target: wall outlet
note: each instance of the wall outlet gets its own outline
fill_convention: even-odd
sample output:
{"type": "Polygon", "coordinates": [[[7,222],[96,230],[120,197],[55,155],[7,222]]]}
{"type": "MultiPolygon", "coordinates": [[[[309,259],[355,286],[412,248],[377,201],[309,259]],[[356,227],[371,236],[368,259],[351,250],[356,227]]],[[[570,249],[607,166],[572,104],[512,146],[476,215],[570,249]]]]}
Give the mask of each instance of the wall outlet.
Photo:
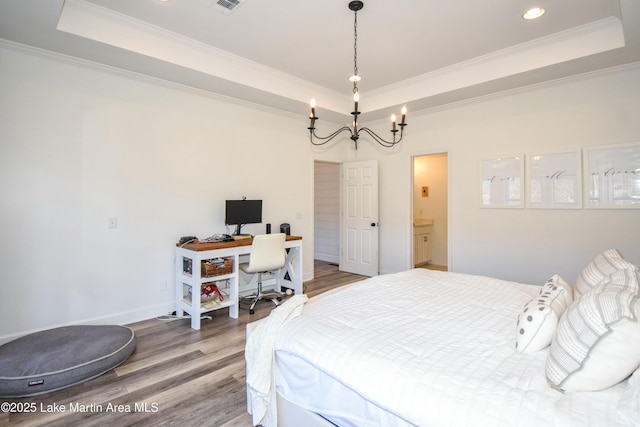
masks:
{"type": "Polygon", "coordinates": [[[117,228],[117,217],[109,217],[108,220],[108,227],[109,229],[113,229],[117,228]]]}
{"type": "Polygon", "coordinates": [[[161,280],[159,284],[159,290],[162,291],[166,291],[168,288],[168,282],[165,278],[164,280],[161,280]]]}

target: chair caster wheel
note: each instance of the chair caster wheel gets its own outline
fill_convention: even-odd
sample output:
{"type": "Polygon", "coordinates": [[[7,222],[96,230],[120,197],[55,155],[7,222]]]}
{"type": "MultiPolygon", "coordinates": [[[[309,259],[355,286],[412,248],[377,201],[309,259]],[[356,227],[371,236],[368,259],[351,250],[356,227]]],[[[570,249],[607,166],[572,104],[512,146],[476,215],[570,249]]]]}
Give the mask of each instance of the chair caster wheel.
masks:
{"type": "Polygon", "coordinates": [[[276,301],[282,301],[282,297],[280,296],[279,295],[276,299],[278,300],[276,301]]]}
{"type": "Polygon", "coordinates": [[[249,314],[251,315],[255,314],[255,310],[254,309],[250,309],[249,314]]]}

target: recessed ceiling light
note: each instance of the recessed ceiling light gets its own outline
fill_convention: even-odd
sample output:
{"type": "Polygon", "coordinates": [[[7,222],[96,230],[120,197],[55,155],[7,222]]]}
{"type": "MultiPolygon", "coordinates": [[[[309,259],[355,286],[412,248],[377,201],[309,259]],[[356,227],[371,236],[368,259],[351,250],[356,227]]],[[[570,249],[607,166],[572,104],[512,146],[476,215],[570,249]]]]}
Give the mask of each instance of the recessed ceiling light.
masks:
{"type": "Polygon", "coordinates": [[[539,7],[535,7],[530,9],[522,15],[525,20],[530,20],[539,18],[541,16],[545,13],[545,9],[539,7]]]}

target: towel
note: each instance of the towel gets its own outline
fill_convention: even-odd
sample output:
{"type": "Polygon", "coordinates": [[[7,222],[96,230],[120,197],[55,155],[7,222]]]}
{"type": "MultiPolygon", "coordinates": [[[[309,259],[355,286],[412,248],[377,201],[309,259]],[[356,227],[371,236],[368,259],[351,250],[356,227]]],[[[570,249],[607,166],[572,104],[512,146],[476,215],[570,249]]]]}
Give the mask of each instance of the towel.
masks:
{"type": "Polygon", "coordinates": [[[261,425],[265,427],[277,427],[277,414],[275,392],[275,366],[274,349],[279,329],[287,322],[300,314],[308,298],[305,294],[293,296],[273,310],[268,317],[263,320],[248,337],[245,350],[245,358],[247,366],[247,374],[246,381],[250,391],[251,406],[253,421],[253,425],[261,425]]]}

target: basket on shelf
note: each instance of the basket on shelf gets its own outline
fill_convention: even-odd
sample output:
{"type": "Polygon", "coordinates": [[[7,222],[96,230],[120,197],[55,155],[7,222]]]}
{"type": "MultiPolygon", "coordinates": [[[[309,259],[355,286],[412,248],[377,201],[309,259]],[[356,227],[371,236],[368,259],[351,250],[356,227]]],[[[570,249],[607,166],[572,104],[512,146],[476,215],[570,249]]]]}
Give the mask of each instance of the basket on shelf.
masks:
{"type": "Polygon", "coordinates": [[[202,304],[215,301],[218,301],[219,299],[216,294],[215,296],[207,297],[201,297],[201,302],[202,304]]]}
{"type": "Polygon", "coordinates": [[[201,277],[212,277],[231,273],[233,268],[233,258],[226,258],[224,259],[220,259],[202,260],[201,265],[201,277]]]}
{"type": "MultiPolygon", "coordinates": [[[[224,301],[224,296],[217,286],[217,285],[211,283],[201,285],[200,300],[201,303],[216,302],[220,302],[224,301]]],[[[189,298],[191,298],[191,288],[189,288],[189,298]]]]}
{"type": "Polygon", "coordinates": [[[201,303],[216,301],[220,302],[224,301],[224,297],[220,290],[219,290],[215,284],[204,284],[201,289],[201,303]]]}

